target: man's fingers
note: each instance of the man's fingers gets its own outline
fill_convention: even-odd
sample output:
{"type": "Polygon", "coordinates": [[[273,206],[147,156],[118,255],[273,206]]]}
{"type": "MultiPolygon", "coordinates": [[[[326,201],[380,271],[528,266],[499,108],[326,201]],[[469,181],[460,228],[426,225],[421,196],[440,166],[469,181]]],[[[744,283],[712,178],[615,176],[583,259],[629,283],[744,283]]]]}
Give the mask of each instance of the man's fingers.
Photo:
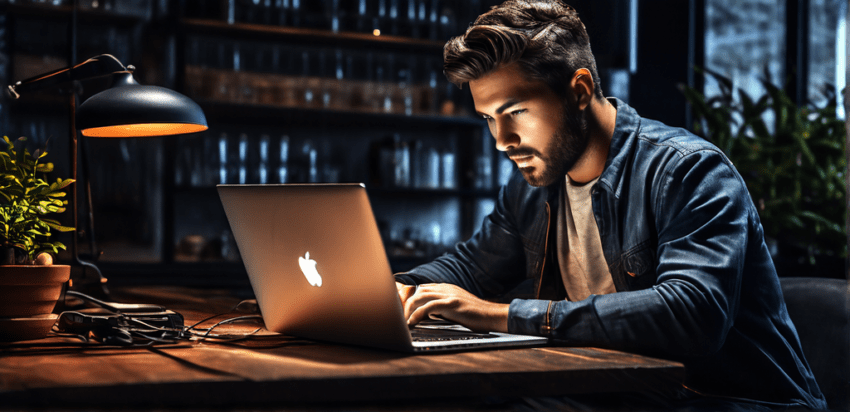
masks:
{"type": "Polygon", "coordinates": [[[408,322],[407,322],[409,326],[415,325],[428,318],[432,315],[441,316],[439,312],[439,302],[436,300],[432,300],[417,308],[412,312],[408,318],[408,322]]]}
{"type": "Polygon", "coordinates": [[[417,324],[430,317],[442,318],[465,326],[475,331],[507,331],[507,321],[510,305],[490,303],[457,286],[446,284],[422,284],[404,303],[404,315],[409,326],[417,324]]]}
{"type": "MultiPolygon", "coordinates": [[[[404,314],[407,319],[410,319],[414,312],[436,299],[440,296],[429,292],[428,286],[420,285],[411,292],[410,297],[403,302],[404,314]]],[[[408,324],[419,323],[418,322],[408,324]]]]}
{"type": "Polygon", "coordinates": [[[408,298],[403,301],[403,306],[404,314],[405,318],[409,319],[412,314],[412,312],[423,304],[421,300],[421,292],[414,290],[408,298]]]}
{"type": "Polygon", "coordinates": [[[450,294],[446,293],[446,285],[434,284],[424,284],[419,286],[412,297],[407,300],[404,306],[404,312],[405,316],[408,320],[408,325],[414,325],[429,318],[446,320],[447,311],[450,312],[457,306],[457,300],[450,294]]]}

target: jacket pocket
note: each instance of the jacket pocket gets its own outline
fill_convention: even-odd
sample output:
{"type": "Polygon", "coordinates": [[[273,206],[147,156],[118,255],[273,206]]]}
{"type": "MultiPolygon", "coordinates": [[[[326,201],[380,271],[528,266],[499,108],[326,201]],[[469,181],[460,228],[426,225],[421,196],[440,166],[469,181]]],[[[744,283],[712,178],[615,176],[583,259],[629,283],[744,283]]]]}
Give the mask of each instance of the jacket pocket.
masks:
{"type": "Polygon", "coordinates": [[[645,289],[655,285],[657,276],[656,271],[657,264],[656,257],[656,250],[647,242],[642,242],[623,254],[619,268],[622,272],[621,277],[625,282],[629,290],[645,289]]]}

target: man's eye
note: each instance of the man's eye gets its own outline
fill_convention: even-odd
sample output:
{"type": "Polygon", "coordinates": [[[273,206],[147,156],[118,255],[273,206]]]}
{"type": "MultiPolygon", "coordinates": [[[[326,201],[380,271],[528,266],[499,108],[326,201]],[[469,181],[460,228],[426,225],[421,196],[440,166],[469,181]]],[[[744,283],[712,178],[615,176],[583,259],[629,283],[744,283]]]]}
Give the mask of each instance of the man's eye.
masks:
{"type": "Polygon", "coordinates": [[[526,112],[526,109],[519,109],[511,112],[512,115],[515,116],[523,113],[526,112]]]}

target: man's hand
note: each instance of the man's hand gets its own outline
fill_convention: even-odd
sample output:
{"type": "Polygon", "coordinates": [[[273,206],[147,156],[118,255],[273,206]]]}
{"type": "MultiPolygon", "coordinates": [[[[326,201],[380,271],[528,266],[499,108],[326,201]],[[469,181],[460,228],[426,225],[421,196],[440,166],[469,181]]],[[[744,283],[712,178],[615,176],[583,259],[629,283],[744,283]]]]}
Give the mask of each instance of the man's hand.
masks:
{"type": "Polygon", "coordinates": [[[479,298],[458,286],[449,284],[424,284],[417,287],[408,286],[397,283],[397,287],[404,309],[404,313],[409,325],[414,325],[431,316],[438,316],[450,321],[458,323],[474,331],[484,331],[507,332],[509,305],[493,303],[479,298]]]}
{"type": "Polygon", "coordinates": [[[399,297],[402,303],[402,306],[404,306],[407,300],[414,294],[416,290],[416,286],[411,285],[407,285],[397,282],[396,281],[397,292],[398,290],[399,297]]]}

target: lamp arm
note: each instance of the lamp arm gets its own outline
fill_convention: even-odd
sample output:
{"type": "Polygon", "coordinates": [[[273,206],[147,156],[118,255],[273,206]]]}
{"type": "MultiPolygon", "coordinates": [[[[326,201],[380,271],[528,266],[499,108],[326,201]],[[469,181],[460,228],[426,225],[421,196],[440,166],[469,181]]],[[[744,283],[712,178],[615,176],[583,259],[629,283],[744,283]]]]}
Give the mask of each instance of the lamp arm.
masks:
{"type": "Polygon", "coordinates": [[[126,67],[115,57],[109,54],[105,54],[96,56],[76,65],[56,70],[29,78],[8,86],[9,92],[12,98],[17,99],[20,97],[20,92],[26,92],[33,91],[77,80],[85,80],[108,75],[124,72],[131,73],[135,68],[131,65],[126,67]]]}

